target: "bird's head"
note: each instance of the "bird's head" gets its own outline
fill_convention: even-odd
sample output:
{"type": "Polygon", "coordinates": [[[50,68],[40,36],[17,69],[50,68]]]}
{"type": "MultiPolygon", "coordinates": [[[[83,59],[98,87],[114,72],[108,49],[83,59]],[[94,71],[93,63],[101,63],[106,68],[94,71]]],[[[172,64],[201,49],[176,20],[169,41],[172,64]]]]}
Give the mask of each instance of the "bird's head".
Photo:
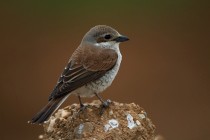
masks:
{"type": "Polygon", "coordinates": [[[106,48],[111,48],[116,46],[117,44],[117,47],[119,43],[129,40],[129,38],[120,34],[120,33],[111,27],[104,25],[97,25],[89,30],[85,35],[82,41],[82,43],[87,43],[87,44],[101,47],[106,48]]]}

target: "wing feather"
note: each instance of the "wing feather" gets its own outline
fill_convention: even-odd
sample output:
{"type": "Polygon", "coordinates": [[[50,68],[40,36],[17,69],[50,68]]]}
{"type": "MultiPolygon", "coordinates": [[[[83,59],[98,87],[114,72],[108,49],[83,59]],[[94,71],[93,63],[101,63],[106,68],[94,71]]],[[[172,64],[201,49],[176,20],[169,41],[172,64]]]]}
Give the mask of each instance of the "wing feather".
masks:
{"type": "Polygon", "coordinates": [[[90,82],[98,79],[101,77],[115,65],[118,57],[117,52],[111,49],[103,49],[97,50],[97,48],[88,47],[84,48],[80,48],[76,50],[65,69],[64,70],[49,98],[49,100],[57,98],[66,95],[72,91],[90,82]],[[89,55],[86,55],[88,51],[89,55]]]}

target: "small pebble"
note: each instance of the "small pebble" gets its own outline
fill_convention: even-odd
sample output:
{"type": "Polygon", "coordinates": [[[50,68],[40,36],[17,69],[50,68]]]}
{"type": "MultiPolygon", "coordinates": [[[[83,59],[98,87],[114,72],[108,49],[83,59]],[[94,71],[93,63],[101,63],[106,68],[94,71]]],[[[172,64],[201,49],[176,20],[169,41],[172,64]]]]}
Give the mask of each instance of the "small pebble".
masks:
{"type": "Polygon", "coordinates": [[[132,128],[136,127],[136,125],[134,121],[132,116],[129,114],[127,116],[128,125],[126,126],[129,127],[130,129],[134,129],[132,128]]]}
{"type": "Polygon", "coordinates": [[[123,105],[123,103],[121,103],[118,105],[122,107],[123,105]]]}
{"type": "Polygon", "coordinates": [[[82,134],[84,126],[84,124],[80,124],[77,132],[78,134],[82,134]]]}
{"type": "Polygon", "coordinates": [[[111,109],[109,112],[109,115],[113,115],[113,111],[111,109]]]}
{"type": "Polygon", "coordinates": [[[110,119],[112,120],[109,120],[109,125],[113,128],[117,128],[119,125],[118,121],[114,119],[110,119]]]}
{"type": "Polygon", "coordinates": [[[43,135],[38,135],[40,136],[37,138],[42,139],[45,137],[43,135]]]}
{"type": "Polygon", "coordinates": [[[136,119],[136,124],[138,125],[142,124],[137,120],[136,119]]]}
{"type": "Polygon", "coordinates": [[[109,124],[105,124],[107,125],[104,125],[104,131],[107,132],[109,130],[111,126],[109,124]]]}
{"type": "Polygon", "coordinates": [[[139,118],[141,119],[145,119],[147,117],[143,114],[138,114],[139,118]]]}

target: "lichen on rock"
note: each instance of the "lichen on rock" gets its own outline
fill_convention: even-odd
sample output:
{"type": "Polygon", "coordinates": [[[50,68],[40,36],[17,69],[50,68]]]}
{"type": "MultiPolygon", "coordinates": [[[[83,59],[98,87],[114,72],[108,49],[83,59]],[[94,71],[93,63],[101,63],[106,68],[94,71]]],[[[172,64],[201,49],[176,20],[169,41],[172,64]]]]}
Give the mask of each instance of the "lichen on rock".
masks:
{"type": "Polygon", "coordinates": [[[77,139],[84,140],[126,140],[154,140],[155,126],[147,116],[145,111],[137,105],[133,103],[127,104],[115,102],[111,102],[110,106],[104,111],[103,115],[99,115],[100,113],[100,101],[96,100],[87,106],[87,109],[83,112],[79,112],[80,104],[73,104],[62,109],[60,109],[52,116],[49,119],[44,125],[44,131],[45,133],[39,136],[39,139],[46,140],[79,140],[77,139]]]}

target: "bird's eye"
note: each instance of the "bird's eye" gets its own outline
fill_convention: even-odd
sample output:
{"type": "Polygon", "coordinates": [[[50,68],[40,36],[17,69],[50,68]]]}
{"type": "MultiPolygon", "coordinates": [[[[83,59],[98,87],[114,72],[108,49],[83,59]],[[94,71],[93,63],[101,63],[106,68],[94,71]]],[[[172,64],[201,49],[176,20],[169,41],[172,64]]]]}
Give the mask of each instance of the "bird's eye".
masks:
{"type": "Polygon", "coordinates": [[[103,37],[106,39],[110,39],[112,36],[109,34],[108,34],[103,37]]]}

